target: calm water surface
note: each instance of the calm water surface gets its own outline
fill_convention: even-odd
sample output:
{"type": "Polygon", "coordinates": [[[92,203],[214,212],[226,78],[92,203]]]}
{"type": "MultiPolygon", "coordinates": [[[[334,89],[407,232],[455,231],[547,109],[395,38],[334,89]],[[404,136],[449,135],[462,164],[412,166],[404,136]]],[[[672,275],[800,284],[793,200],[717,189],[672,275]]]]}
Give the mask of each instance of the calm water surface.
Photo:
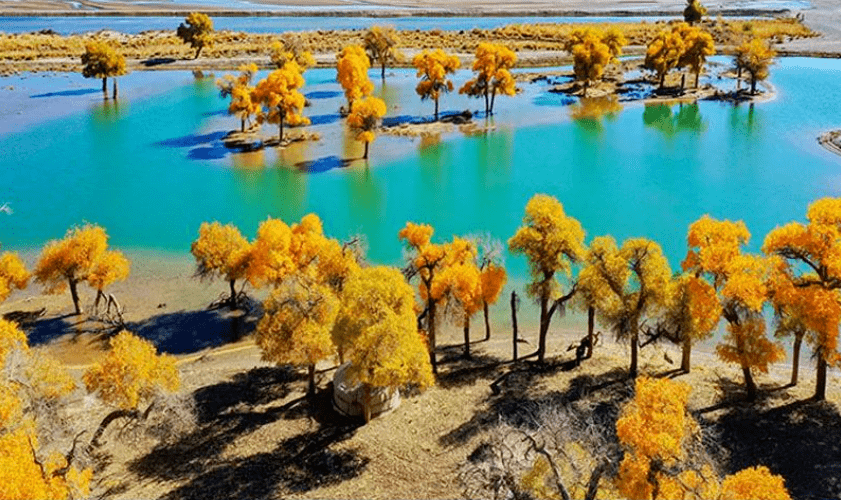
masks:
{"type": "MultiPolygon", "coordinates": [[[[228,115],[211,79],[196,80],[188,73],[170,73],[164,83],[159,75],[149,81],[156,91],[143,88],[148,74],[136,73],[126,76],[122,101],[103,104],[92,80],[55,78],[57,96],[21,98],[46,99],[57,108],[83,103],[83,108],[62,119],[46,120],[0,135],[0,202],[10,202],[14,215],[0,215],[0,240],[4,248],[27,249],[63,235],[69,226],[87,221],[105,225],[115,247],[187,253],[201,221],[233,222],[252,237],[260,221],[271,215],[292,222],[311,211],[323,217],[328,234],[343,238],[359,232],[367,235],[371,260],[396,264],[402,257],[396,234],[407,220],[433,224],[437,239],[484,231],[505,241],[519,225],[526,201],[538,191],[556,196],[587,231],[587,239],[610,232],[618,239],[641,235],[661,242],[674,268],[684,254],[686,227],[703,214],[745,221],[754,236],[750,247],[758,249],[765,234],[776,225],[804,217],[808,203],[822,196],[841,196],[841,158],[824,151],[814,140],[821,131],[841,126],[841,61],[785,58],[774,67],[772,81],[779,91],[776,100],[752,106],[705,102],[695,105],[647,107],[636,103],[609,118],[571,120],[569,99],[547,92],[547,84],[527,84],[516,98],[499,98],[494,130],[467,136],[457,133],[427,138],[380,137],[372,146],[369,166],[358,160],[343,168],[340,159],[361,157],[362,146],[344,133],[336,112],[343,101],[332,70],[309,70],[306,91],[313,105],[306,110],[323,140],[282,150],[232,155],[219,141],[226,131],[238,127],[238,120],[228,115]]],[[[392,74],[384,88],[376,78],[377,91],[389,104],[388,120],[418,120],[432,113],[432,102],[420,102],[413,93],[414,73],[400,70],[392,74]]],[[[479,109],[479,101],[452,94],[442,97],[441,110],[479,109]]],[[[525,260],[508,256],[508,266],[518,279],[525,277],[525,260]]],[[[1,87],[22,83],[8,77],[0,82],[1,87]]],[[[470,74],[461,71],[456,78],[457,88],[470,74]]]]}

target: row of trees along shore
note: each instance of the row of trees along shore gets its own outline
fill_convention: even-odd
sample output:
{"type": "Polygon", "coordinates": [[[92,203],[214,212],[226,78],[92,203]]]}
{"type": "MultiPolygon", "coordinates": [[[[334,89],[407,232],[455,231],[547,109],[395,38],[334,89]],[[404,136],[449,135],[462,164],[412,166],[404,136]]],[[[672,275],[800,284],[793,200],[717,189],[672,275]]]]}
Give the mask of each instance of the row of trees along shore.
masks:
{"type": "MultiPolygon", "coordinates": [[[[690,225],[687,235],[688,250],[679,273],[673,273],[658,243],[644,238],[629,238],[620,244],[610,236],[598,236],[585,245],[585,231],[577,220],[564,212],[561,203],[549,195],[535,195],[527,204],[523,224],[508,241],[509,251],[527,257],[531,279],[525,292],[539,304],[537,362],[545,361],[549,326],[557,310],[572,305],[589,313],[589,352],[592,348],[594,319],[631,345],[629,375],[638,376],[638,349],[663,339],[682,346],[681,370],[690,372],[692,345],[711,336],[723,318],[726,332],[716,349],[719,358],[742,368],[748,397],[752,399],[758,394],[754,375],[785,356],[780,343],[768,338],[763,311],[771,307],[775,313],[776,337],[794,339],[792,385],[797,383],[801,346],[805,340],[817,357],[816,399],[825,399],[828,366],[839,364],[838,332],[841,321],[841,262],[841,199],[824,198],[809,205],[806,224],[793,222],[769,232],[758,255],[744,250],[751,236],[744,223],[702,217],[690,225]]],[[[204,222],[191,250],[197,261],[199,277],[221,277],[229,283],[228,306],[238,308],[245,284],[272,289],[256,337],[270,360],[309,367],[311,385],[314,365],[338,352],[340,360],[359,348],[339,330],[358,319],[359,311],[347,310],[345,288],[361,271],[369,272],[357,238],[343,244],[324,235],[321,220],[312,213],[291,226],[271,218],[261,224],[251,243],[234,226],[204,222]]],[[[428,347],[429,369],[437,373],[436,328],[446,315],[464,326],[464,356],[470,357],[470,319],[480,310],[484,312],[485,339],[491,335],[488,307],[496,302],[506,281],[500,245],[488,239],[454,237],[451,242],[434,243],[432,226],[408,222],[398,235],[410,253],[402,278],[385,268],[376,268],[386,286],[381,293],[403,290],[393,300],[395,311],[408,304],[403,282],[416,283],[419,300],[411,324],[398,327],[406,342],[423,339],[428,347]]],[[[46,244],[32,274],[49,294],[69,289],[76,314],[81,313],[78,285],[85,282],[96,290],[95,312],[102,301],[120,307],[106,287],[129,276],[129,260],[120,252],[108,249],[106,231],[97,225],[71,229],[64,238],[46,244]]],[[[13,288],[25,288],[31,275],[15,252],[6,252],[0,258],[0,299],[5,299],[13,288]]],[[[413,359],[411,380],[429,382],[421,362],[413,359]]],[[[411,344],[407,352],[416,357],[420,344],[411,344]]]]}
{"type": "MultiPolygon", "coordinates": [[[[800,344],[806,339],[817,356],[816,400],[825,398],[827,366],[839,364],[837,340],[841,315],[841,263],[841,198],[823,198],[809,205],[806,223],[792,222],[769,232],[758,255],[744,250],[751,236],[743,223],[702,217],[690,225],[687,235],[688,250],[680,273],[673,274],[657,242],[635,237],[618,244],[611,236],[594,237],[587,246],[583,228],[551,195],[536,195],[527,203],[523,224],[508,241],[509,251],[527,257],[532,278],[525,292],[541,305],[537,362],[544,362],[548,327],[554,312],[569,302],[589,311],[619,338],[632,342],[630,375],[637,376],[637,348],[664,339],[684,346],[682,369],[688,371],[692,344],[709,336],[723,317],[727,332],[716,350],[721,359],[741,366],[750,398],[757,394],[752,371],[763,371],[784,355],[779,343],[767,338],[762,310],[770,304],[776,315],[776,336],[795,338],[792,383],[796,383],[800,344]]],[[[433,227],[408,222],[398,235],[409,251],[405,269],[366,264],[359,238],[343,243],[324,234],[320,218],[311,213],[293,225],[271,218],[261,223],[251,243],[232,225],[203,223],[191,248],[200,278],[224,278],[230,287],[229,307],[241,307],[245,283],[271,289],[254,337],[266,360],[308,369],[308,394],[316,393],[314,366],[332,357],[350,362],[352,376],[368,388],[433,385],[437,369],[435,329],[446,314],[464,324],[466,357],[470,355],[470,319],[484,309],[486,338],[491,334],[487,308],[497,300],[506,280],[498,243],[454,236],[451,242],[433,243],[433,227]]],[[[788,498],[781,478],[762,467],[747,469],[719,481],[712,468],[684,467],[683,443],[695,439],[686,405],[689,387],[666,379],[656,381],[639,377],[635,397],[617,423],[617,433],[626,453],[613,484],[627,498],[656,498],[688,488],[700,498],[725,498],[737,487],[768,498],[788,498]],[[749,490],[759,484],[767,490],[749,490]]],[[[34,399],[45,412],[76,387],[59,363],[29,349],[26,336],[12,321],[0,320],[0,362],[19,369],[4,369],[0,393],[1,463],[13,460],[16,472],[0,483],[4,498],[64,498],[88,494],[92,469],[73,465],[82,432],[74,436],[69,452],[42,459],[35,422],[44,412],[20,413],[34,399]],[[18,356],[16,363],[6,364],[6,356],[18,356]]],[[[158,354],[152,344],[124,330],[111,339],[107,357],[87,369],[82,380],[88,390],[113,409],[98,426],[85,450],[95,449],[108,426],[116,420],[144,421],[160,402],[159,394],[177,391],[180,381],[174,357],[158,354]]],[[[97,290],[97,302],[109,284],[127,277],[129,262],[121,253],[108,249],[106,232],[98,225],[70,229],[64,238],[46,244],[31,275],[52,294],[69,285],[76,313],[80,312],[77,284],[86,282],[97,290]]],[[[5,300],[13,289],[24,289],[31,277],[17,253],[0,254],[0,299],[5,300]]],[[[551,470],[535,462],[532,480],[551,470]]]]}

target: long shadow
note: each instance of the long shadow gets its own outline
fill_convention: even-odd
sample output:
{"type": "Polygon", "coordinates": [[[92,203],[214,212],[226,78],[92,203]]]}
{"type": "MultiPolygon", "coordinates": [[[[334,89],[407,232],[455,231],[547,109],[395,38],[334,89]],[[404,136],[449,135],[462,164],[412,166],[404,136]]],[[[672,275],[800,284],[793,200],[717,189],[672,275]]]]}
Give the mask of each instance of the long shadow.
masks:
{"type": "Polygon", "coordinates": [[[792,498],[805,499],[839,498],[841,494],[841,417],[836,406],[830,403],[805,400],[765,410],[749,405],[732,406],[715,424],[720,436],[720,443],[729,453],[730,458],[726,473],[732,473],[747,467],[765,465],[775,474],[782,475],[792,498]]]}
{"type": "Polygon", "coordinates": [[[225,158],[231,152],[230,149],[225,146],[221,143],[215,143],[210,146],[203,146],[194,148],[189,151],[187,157],[192,160],[216,160],[225,158]]]}
{"type": "Polygon", "coordinates": [[[342,91],[313,91],[305,94],[304,95],[306,99],[313,100],[334,98],[344,95],[342,91]]]}
{"type": "Polygon", "coordinates": [[[140,321],[127,324],[126,329],[152,342],[160,352],[172,354],[183,354],[195,352],[203,349],[216,347],[236,341],[256,328],[256,316],[252,314],[244,318],[231,318],[222,310],[210,310],[180,311],[162,314],[140,321]]]}
{"type": "Polygon", "coordinates": [[[360,423],[343,419],[334,413],[331,406],[332,387],[322,391],[314,398],[299,397],[279,406],[271,406],[272,402],[288,396],[292,390],[303,390],[305,383],[302,376],[287,368],[258,368],[238,375],[231,380],[200,389],[194,393],[199,418],[196,430],[172,443],[159,444],[148,454],[130,463],[128,469],[141,478],[186,481],[184,485],[172,491],[163,498],[172,499],[206,498],[209,490],[213,497],[223,499],[264,498],[283,493],[296,493],[355,477],[365,469],[369,460],[353,450],[332,450],[332,446],[353,436],[360,423]],[[224,458],[224,453],[238,438],[279,420],[308,418],[313,423],[310,430],[283,440],[270,452],[262,452],[243,457],[224,458]]]}
{"type": "Polygon", "coordinates": [[[295,165],[300,171],[308,173],[323,173],[331,170],[344,168],[351,164],[354,161],[349,159],[344,159],[334,155],[329,156],[310,161],[304,161],[296,163],[295,165]]]}
{"type": "Polygon", "coordinates": [[[113,326],[103,324],[96,322],[89,322],[84,319],[84,316],[79,316],[72,314],[65,314],[65,315],[50,317],[43,319],[37,320],[31,323],[22,325],[27,335],[29,344],[34,346],[39,345],[46,344],[60,337],[67,335],[72,335],[77,336],[87,333],[93,333],[97,334],[106,333],[113,331],[113,326]]]}
{"type": "Polygon", "coordinates": [[[51,92],[39,94],[31,95],[28,97],[33,98],[65,97],[88,95],[98,93],[102,93],[101,88],[88,88],[84,89],[80,89],[60,91],[51,92]]]}
{"type": "Polygon", "coordinates": [[[481,380],[492,381],[501,375],[505,366],[509,362],[497,357],[481,352],[472,352],[470,360],[463,357],[463,345],[454,345],[436,349],[440,356],[438,360],[439,367],[447,370],[440,370],[437,379],[437,385],[445,389],[455,388],[472,385],[481,380]]]}
{"type": "Polygon", "coordinates": [[[171,64],[177,60],[173,58],[166,57],[164,58],[150,58],[143,61],[140,63],[147,67],[152,67],[165,64],[171,64]]]}
{"type": "Polygon", "coordinates": [[[192,134],[180,137],[168,139],[154,143],[155,146],[171,148],[175,147],[186,148],[191,148],[212,143],[216,141],[221,141],[227,133],[219,131],[206,134],[192,134]]]}
{"type": "Polygon", "coordinates": [[[319,125],[325,125],[334,123],[340,121],[341,117],[339,113],[331,113],[325,114],[312,116],[308,117],[310,121],[310,125],[314,126],[319,125]]]}
{"type": "Polygon", "coordinates": [[[585,399],[594,403],[594,411],[604,418],[603,422],[614,422],[622,404],[632,397],[632,387],[624,369],[617,368],[599,375],[581,375],[571,380],[566,390],[534,395],[531,390],[538,385],[539,379],[553,375],[568,366],[568,362],[543,363],[526,363],[514,369],[507,375],[498,393],[489,395],[487,408],[476,412],[471,418],[439,438],[439,442],[445,446],[454,446],[464,444],[477,434],[495,425],[501,421],[518,428],[533,430],[539,425],[538,418],[541,411],[554,407],[565,406],[585,399]]]}

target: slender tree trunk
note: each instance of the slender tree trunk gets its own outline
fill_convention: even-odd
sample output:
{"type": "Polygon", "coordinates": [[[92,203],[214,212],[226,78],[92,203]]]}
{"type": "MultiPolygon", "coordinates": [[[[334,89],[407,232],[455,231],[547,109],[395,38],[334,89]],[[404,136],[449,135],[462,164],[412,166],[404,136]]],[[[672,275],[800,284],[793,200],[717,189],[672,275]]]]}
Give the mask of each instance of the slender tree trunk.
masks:
{"type": "Polygon", "coordinates": [[[629,372],[629,376],[632,378],[636,378],[638,374],[638,331],[635,330],[631,336],[631,362],[629,372]]]}
{"type": "Polygon", "coordinates": [[[798,382],[799,368],[799,363],[800,351],[802,343],[802,336],[796,336],[794,342],[793,351],[792,372],[790,385],[796,386],[798,382]]]}
{"type": "Polygon", "coordinates": [[[584,83],[582,97],[585,98],[587,97],[587,93],[589,85],[589,81],[585,79],[584,83]]]}
{"type": "Polygon", "coordinates": [[[198,59],[199,55],[200,57],[200,52],[201,52],[203,48],[204,47],[200,45],[198,48],[194,57],[194,59],[198,59]]]}
{"type": "Polygon", "coordinates": [[[494,89],[491,93],[491,100],[489,113],[493,116],[493,112],[495,101],[496,90],[494,89]]]}
{"type": "Polygon", "coordinates": [[[241,118],[241,132],[245,133],[245,118],[241,118]]]}
{"type": "Polygon", "coordinates": [[[686,74],[687,73],[683,72],[681,74],[681,82],[680,91],[682,95],[685,91],[685,84],[686,74]]]}
{"type": "Polygon", "coordinates": [[[465,314],[463,326],[464,342],[464,359],[471,359],[470,348],[470,318],[466,312],[465,314]]]}
{"type": "Polygon", "coordinates": [[[692,344],[691,339],[687,334],[683,341],[682,346],[682,353],[681,370],[685,373],[690,373],[691,367],[691,350],[692,344]]]}
{"type": "Polygon", "coordinates": [[[757,81],[756,77],[752,75],[751,78],[751,94],[754,95],[756,94],[756,85],[757,81]]]}
{"type": "Polygon", "coordinates": [[[439,114],[439,103],[438,98],[435,98],[434,101],[435,106],[434,109],[434,121],[438,122],[439,114]]]}
{"type": "Polygon", "coordinates": [[[308,389],[307,396],[313,396],[316,394],[315,373],[315,364],[308,364],[308,389]]]}
{"type": "Polygon", "coordinates": [[[385,61],[382,61],[381,66],[381,78],[384,82],[385,80],[385,73],[386,65],[385,61]]]}
{"type": "Polygon", "coordinates": [[[545,352],[546,338],[548,330],[550,318],[548,316],[548,298],[544,296],[540,300],[540,324],[537,355],[539,364],[544,362],[545,352]]]}
{"type": "Polygon", "coordinates": [[[113,84],[112,91],[113,89],[112,96],[112,100],[116,100],[118,96],[118,87],[117,78],[115,77],[111,80],[113,80],[113,84]]]}
{"type": "Polygon", "coordinates": [[[751,370],[749,366],[742,365],[742,369],[745,380],[747,392],[747,396],[748,400],[752,401],[756,399],[757,393],[757,387],[753,378],[751,370]]]}
{"type": "Polygon", "coordinates": [[[366,160],[368,159],[369,147],[370,142],[366,141],[365,142],[363,159],[366,160]]]}
{"type": "Polygon", "coordinates": [[[71,299],[72,298],[75,310],[75,314],[77,315],[81,314],[80,301],[77,289],[77,281],[72,278],[68,278],[71,295],[71,299]]]}
{"type": "Polygon", "coordinates": [[[666,74],[665,72],[660,75],[659,88],[660,89],[662,90],[664,86],[664,83],[666,74]]]}
{"type": "Polygon", "coordinates": [[[588,358],[592,357],[593,348],[595,339],[594,338],[595,309],[592,305],[588,309],[588,336],[589,342],[587,348],[586,357],[588,358]]]}
{"type": "MultiPolygon", "coordinates": [[[[98,289],[94,304],[93,309],[95,313],[98,312],[98,306],[100,302],[100,299],[104,297],[104,294],[101,289],[98,289]]],[[[110,305],[109,308],[110,310],[110,305]]]]}
{"type": "Polygon", "coordinates": [[[99,440],[109,425],[115,420],[122,418],[137,418],[140,416],[137,409],[131,410],[116,410],[111,412],[104,418],[95,432],[90,442],[89,449],[100,446],[99,440]]]}
{"type": "Polygon", "coordinates": [[[484,93],[485,114],[486,116],[490,114],[489,98],[487,90],[484,93]]]}
{"type": "Polygon", "coordinates": [[[429,344],[430,358],[433,374],[437,374],[436,342],[436,328],[435,324],[436,304],[434,300],[428,298],[428,304],[429,314],[427,320],[429,344]]]}
{"type": "Polygon", "coordinates": [[[813,397],[814,400],[821,401],[825,400],[826,396],[827,363],[821,348],[818,353],[816,376],[816,386],[815,393],[813,397]]]}
{"type": "Polygon", "coordinates": [[[694,86],[696,89],[699,88],[699,84],[700,68],[695,74],[695,79],[694,86]]]}
{"type": "Polygon", "coordinates": [[[518,358],[518,332],[517,317],[516,304],[517,296],[515,291],[512,291],[511,295],[510,306],[511,304],[512,323],[513,361],[516,362],[518,358]]]}
{"type": "Polygon", "coordinates": [[[230,294],[229,306],[232,310],[237,308],[237,295],[235,287],[235,280],[229,280],[230,290],[230,294]]]}
{"type": "MultiPolygon", "coordinates": [[[[283,139],[283,135],[284,129],[283,131],[284,126],[284,122],[283,115],[281,114],[280,118],[279,119],[279,146],[283,139]]],[[[282,110],[280,112],[282,113],[282,110]]]]}
{"type": "Polygon", "coordinates": [[[484,340],[486,341],[490,339],[491,333],[490,325],[489,320],[489,308],[488,303],[483,301],[483,309],[485,329],[485,336],[484,340]]]}
{"type": "Polygon", "coordinates": [[[105,78],[102,78],[102,89],[104,101],[108,99],[107,84],[107,77],[103,77],[105,78]]]}

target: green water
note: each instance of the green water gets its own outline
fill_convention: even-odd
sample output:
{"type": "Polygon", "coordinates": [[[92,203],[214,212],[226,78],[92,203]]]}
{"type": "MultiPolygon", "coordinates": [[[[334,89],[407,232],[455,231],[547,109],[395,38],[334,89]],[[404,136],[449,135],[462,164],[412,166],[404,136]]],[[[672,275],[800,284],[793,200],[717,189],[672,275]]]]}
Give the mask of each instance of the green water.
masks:
{"type": "MultiPolygon", "coordinates": [[[[97,94],[50,97],[56,108],[75,106],[81,108],[57,120],[42,119],[0,137],[0,202],[10,202],[15,214],[0,214],[0,241],[4,248],[29,249],[61,236],[69,226],[87,221],[105,226],[115,248],[186,252],[202,221],[234,222],[249,237],[268,215],[294,221],[310,211],[323,217],[327,233],[342,238],[360,232],[367,236],[371,261],[396,264],[402,258],[397,233],[407,220],[433,224],[438,238],[483,231],[505,241],[516,230],[529,197],[539,192],[555,195],[587,231],[588,238],[609,232],[619,239],[639,235],[660,241],[675,268],[685,252],[685,228],[701,215],[744,220],[754,236],[750,246],[757,250],[765,234],[777,224],[803,218],[809,201],[841,193],[841,159],[820,148],[814,139],[821,131],[841,127],[841,62],[809,59],[783,59],[772,69],[772,82],[779,92],[776,100],[752,106],[702,102],[697,105],[649,107],[630,105],[611,119],[572,121],[561,97],[546,92],[547,84],[526,84],[520,96],[498,99],[494,130],[471,137],[456,133],[429,140],[381,137],[372,146],[368,168],[360,161],[339,169],[338,158],[359,157],[362,147],[344,134],[336,112],[343,100],[331,70],[312,70],[306,74],[312,107],[306,109],[323,140],[277,153],[230,154],[218,141],[225,131],[238,127],[238,121],[224,114],[226,104],[217,94],[212,79],[193,80],[191,74],[171,73],[169,84],[151,91],[144,88],[145,75],[137,72],[122,79],[125,90],[119,105],[101,103],[97,94]],[[309,160],[309,173],[288,167],[309,160]]],[[[411,71],[396,71],[383,90],[373,73],[379,92],[389,103],[389,116],[419,117],[431,114],[432,103],[419,101],[412,91],[416,80],[411,71]]],[[[442,97],[441,110],[479,109],[479,101],[452,94],[442,97]]],[[[508,265],[515,277],[524,278],[525,260],[508,256],[508,265]]],[[[70,79],[75,86],[96,88],[96,82],[70,79]]],[[[454,82],[459,86],[470,74],[461,71],[454,82]]]]}

